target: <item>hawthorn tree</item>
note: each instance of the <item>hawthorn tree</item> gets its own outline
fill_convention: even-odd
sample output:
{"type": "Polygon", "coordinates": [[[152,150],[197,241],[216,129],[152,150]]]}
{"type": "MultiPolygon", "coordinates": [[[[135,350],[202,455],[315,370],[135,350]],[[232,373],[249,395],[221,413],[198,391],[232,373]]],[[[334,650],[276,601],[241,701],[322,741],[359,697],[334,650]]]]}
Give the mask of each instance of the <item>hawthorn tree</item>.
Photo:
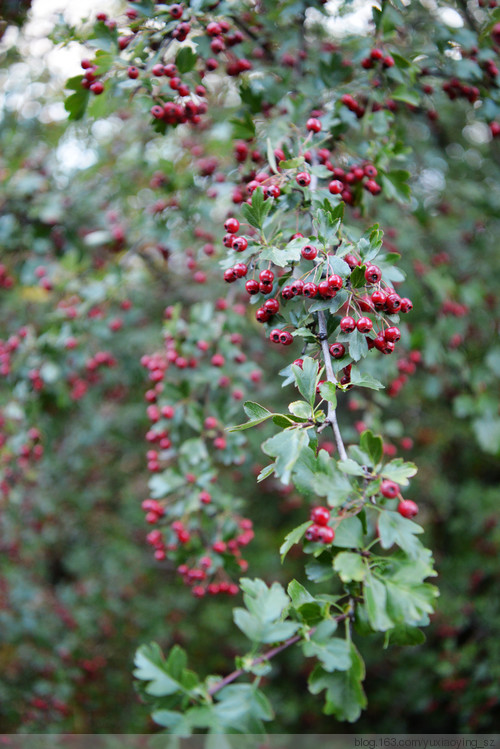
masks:
{"type": "MultiPolygon", "coordinates": [[[[432,554],[418,538],[424,529],[414,520],[422,500],[428,518],[454,522],[453,479],[443,489],[445,469],[458,484],[476,468],[479,450],[499,453],[500,425],[493,388],[500,354],[491,344],[495,311],[493,236],[497,202],[495,137],[499,135],[496,57],[500,35],[495,9],[459,3],[433,7],[386,2],[374,7],[367,31],[353,36],[342,27],[349,4],[332,11],[322,2],[192,2],[182,4],[135,2],[111,19],[104,10],[80,28],[56,25],[53,41],[86,43],[81,74],[68,80],[65,105],[73,135],[86,140],[95,164],[72,181],[46,152],[6,169],[4,247],[11,251],[1,273],[11,328],[2,345],[4,494],[9,524],[21,521],[15,505],[37,518],[29,488],[55,483],[35,468],[48,441],[54,477],[67,458],[82,451],[75,518],[85,497],[85,478],[113,471],[107,492],[136,474],[149,546],[159,571],[172,572],[200,602],[186,611],[219,611],[242,592],[232,613],[238,650],[232,671],[227,658],[209,661],[195,626],[164,654],[155,642],[137,649],[134,676],[155,724],[171,732],[260,732],[276,713],[278,726],[291,724],[272,703],[281,699],[272,674],[291,652],[290,674],[303,673],[309,709],[331,716],[323,725],[357,721],[366,706],[364,652],[385,664],[400,646],[421,646],[436,600],[432,554]],[[106,463],[105,452],[111,430],[128,431],[121,471],[106,463]],[[416,464],[397,454],[423,454],[424,480],[416,482],[416,464]],[[454,413],[452,444],[437,430],[454,413]],[[261,561],[251,559],[253,544],[272,544],[261,561]],[[147,426],[141,448],[139,407],[145,399],[147,426]],[[150,479],[147,496],[139,464],[144,455],[150,479]],[[79,418],[76,431],[56,414],[79,418]],[[485,269],[478,268],[477,251],[489,258],[485,269]],[[269,533],[265,522],[281,523],[278,533],[269,533]],[[277,512],[265,505],[286,496],[277,512]],[[461,435],[459,417],[468,419],[461,435]]],[[[478,675],[481,697],[461,709],[458,726],[481,727],[496,697],[478,675]]],[[[71,716],[71,708],[45,691],[34,696],[24,722],[35,724],[40,712],[71,716]]],[[[120,622],[140,580],[125,577],[116,616],[120,622]]],[[[440,673],[452,693],[462,692],[469,682],[451,670],[440,673]]],[[[51,574],[58,585],[72,573],[55,553],[51,574]]],[[[479,476],[487,486],[494,472],[486,463],[479,476]]],[[[140,615],[134,627],[160,631],[140,615]]],[[[83,669],[98,671],[107,665],[98,658],[83,669]]],[[[123,439],[110,448],[114,457],[123,450],[123,439]]],[[[461,505],[476,490],[463,487],[461,505]]]]}

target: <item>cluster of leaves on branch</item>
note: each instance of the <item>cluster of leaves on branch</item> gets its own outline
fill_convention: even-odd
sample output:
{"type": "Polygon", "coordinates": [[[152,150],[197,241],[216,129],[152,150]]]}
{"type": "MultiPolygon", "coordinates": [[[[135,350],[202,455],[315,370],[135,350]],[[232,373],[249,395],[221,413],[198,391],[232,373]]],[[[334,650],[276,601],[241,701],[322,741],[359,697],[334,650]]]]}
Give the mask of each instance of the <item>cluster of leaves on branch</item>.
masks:
{"type": "MultiPolygon", "coordinates": [[[[483,449],[495,454],[500,448],[500,421],[492,387],[498,371],[498,348],[489,348],[495,305],[492,270],[477,281],[477,256],[490,248],[494,231],[481,222],[482,213],[493,215],[500,201],[494,185],[498,108],[496,85],[497,31],[495,10],[456,6],[461,27],[448,27],[435,10],[385,3],[375,8],[367,35],[337,35],[337,17],[319,2],[193,2],[181,4],[132,2],[116,20],[104,11],[80,29],[58,25],[53,40],[86,42],[81,74],[69,80],[66,107],[74,133],[97,154],[95,166],[71,185],[55,161],[39,154],[2,161],[2,293],[7,311],[1,349],[3,530],[12,534],[1,591],[10,647],[18,642],[15,563],[48,557],[55,586],[43,599],[37,616],[49,611],[73,632],[84,623],[87,588],[101,601],[112,595],[114,624],[125,618],[142,580],[127,570],[114,593],[112,565],[128,567],[125,544],[100,583],[93,568],[90,585],[73,578],[83,552],[70,556],[60,536],[52,548],[60,499],[70,524],[81,524],[81,510],[42,478],[50,458],[56,478],[77,446],[80,463],[72,488],[86,499],[88,470],[115,514],[119,509],[105,454],[121,455],[125,497],[133,493],[134,512],[122,509],[125,528],[133,526],[134,560],[141,546],[171,584],[179,576],[191,591],[166,643],[179,642],[165,658],[158,644],[139,648],[135,675],[156,724],[174,733],[258,731],[274,717],[276,681],[268,677],[294,650],[301,657],[310,695],[296,695],[317,713],[324,703],[327,731],[335,720],[357,721],[366,705],[364,655],[376,671],[406,657],[416,670],[427,645],[405,656],[398,646],[422,644],[436,594],[432,556],[418,538],[423,529],[411,519],[422,506],[425,518],[453,519],[453,491],[440,483],[440,466],[432,467],[434,431],[455,415],[465,419],[459,438],[470,444],[469,421],[483,449]],[[240,654],[231,673],[226,659],[196,652],[201,633],[192,629],[204,607],[227,605],[207,598],[219,593],[237,595],[241,587],[244,603],[233,610],[237,634],[217,633],[238,643],[240,654]],[[264,579],[255,578],[251,549],[272,545],[260,567],[264,579]],[[397,453],[414,449],[424,477],[397,453]],[[259,519],[264,510],[278,527],[272,538],[259,519]],[[439,174],[448,172],[453,191],[440,185],[439,174]],[[92,440],[103,449],[92,468],[92,440]],[[84,434],[79,442],[70,427],[74,419],[84,434]],[[35,545],[38,531],[50,551],[35,545]],[[84,115],[95,121],[89,138],[84,115]],[[481,160],[484,183],[473,172],[481,160]],[[33,503],[34,486],[44,501],[33,503]]],[[[89,695],[94,674],[107,674],[104,641],[113,626],[102,616],[86,640],[96,657],[86,658],[71,632],[60,655],[80,680],[72,690],[52,662],[48,671],[37,657],[33,695],[19,722],[25,726],[68,720],[74,705],[89,695]],[[47,696],[58,678],[60,702],[47,696]]],[[[459,667],[451,658],[445,665],[429,663],[436,703],[444,678],[447,694],[461,695],[459,667]]],[[[148,605],[138,601],[130,640],[164,637],[161,608],[146,625],[148,605]]],[[[484,706],[461,698],[472,728],[485,719],[484,706]]],[[[391,698],[385,678],[381,689],[368,688],[368,696],[385,709],[391,698]]],[[[86,543],[106,532],[84,514],[86,543]]],[[[483,704],[492,698],[490,681],[477,674],[483,704]]],[[[6,654],[13,680],[18,663],[6,654]]],[[[461,510],[474,491],[464,489],[461,510]]]]}

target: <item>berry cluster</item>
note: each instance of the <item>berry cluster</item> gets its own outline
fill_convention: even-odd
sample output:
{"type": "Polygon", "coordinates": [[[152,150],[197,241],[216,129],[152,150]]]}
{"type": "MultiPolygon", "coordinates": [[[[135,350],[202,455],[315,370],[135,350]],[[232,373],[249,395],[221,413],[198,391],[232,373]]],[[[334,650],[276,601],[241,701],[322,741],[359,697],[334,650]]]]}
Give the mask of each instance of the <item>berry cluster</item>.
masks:
{"type": "Polygon", "coordinates": [[[383,480],[380,488],[380,492],[385,499],[398,499],[399,501],[397,508],[398,513],[409,520],[418,514],[419,509],[417,504],[413,501],[402,498],[399,485],[392,481],[388,480],[383,480]]]}
{"type": "Polygon", "coordinates": [[[319,506],[312,509],[310,515],[311,524],[307,529],[305,535],[306,540],[314,542],[319,542],[326,545],[330,545],[334,541],[335,533],[333,529],[329,526],[330,516],[330,511],[325,506],[319,506]]]}

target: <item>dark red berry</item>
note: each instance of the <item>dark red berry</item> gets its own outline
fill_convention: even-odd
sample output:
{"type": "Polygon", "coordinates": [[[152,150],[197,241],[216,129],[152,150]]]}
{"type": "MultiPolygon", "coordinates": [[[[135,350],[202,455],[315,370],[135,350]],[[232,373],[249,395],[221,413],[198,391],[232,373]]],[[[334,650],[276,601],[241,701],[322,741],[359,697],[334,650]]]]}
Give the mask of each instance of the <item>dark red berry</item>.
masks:
{"type": "Polygon", "coordinates": [[[276,314],[279,310],[279,304],[278,300],[274,298],[269,298],[271,299],[266,300],[263,306],[265,310],[266,309],[272,314],[276,314]]]}
{"type": "Polygon", "coordinates": [[[329,347],[330,355],[335,359],[341,359],[345,354],[345,346],[341,343],[334,343],[329,347]]]}
{"type": "Polygon", "coordinates": [[[311,181],[311,177],[309,173],[305,172],[300,172],[296,177],[296,181],[300,186],[305,187],[309,186],[309,185],[311,181]]]}
{"type": "Polygon", "coordinates": [[[238,277],[234,269],[235,268],[230,268],[226,270],[225,269],[223,276],[224,280],[228,283],[231,283],[237,280],[238,277]]]}
{"type": "Polygon", "coordinates": [[[293,336],[287,331],[281,331],[280,336],[280,343],[283,345],[289,345],[293,343],[293,336]]]}
{"type": "Polygon", "coordinates": [[[395,343],[399,341],[401,337],[401,334],[399,328],[395,326],[387,328],[384,332],[384,336],[387,341],[391,341],[395,343]]]}
{"type": "Polygon", "coordinates": [[[343,280],[339,275],[335,274],[332,275],[328,277],[328,284],[332,289],[337,290],[341,289],[343,285],[343,280]]]}
{"type": "Polygon", "coordinates": [[[290,286],[293,296],[295,296],[302,295],[305,283],[300,279],[295,279],[291,284],[290,286]]]}
{"type": "Polygon", "coordinates": [[[359,332],[363,333],[367,333],[372,329],[373,325],[372,321],[367,317],[360,317],[357,321],[356,326],[359,332]]]}
{"type": "Polygon", "coordinates": [[[274,280],[274,275],[273,271],[269,270],[264,270],[260,272],[259,277],[260,282],[264,283],[265,284],[271,284],[274,280]]]}
{"type": "Polygon", "coordinates": [[[303,288],[303,296],[310,298],[315,297],[318,292],[318,288],[316,284],[312,282],[306,282],[303,288]]]}
{"type": "Polygon", "coordinates": [[[235,237],[233,240],[232,244],[232,248],[237,252],[242,252],[246,250],[248,246],[248,242],[245,237],[235,237]]]}
{"type": "Polygon", "coordinates": [[[356,323],[354,319],[350,316],[345,316],[347,317],[342,318],[340,322],[340,329],[345,333],[350,333],[354,331],[356,327],[356,323]]]}
{"type": "Polygon", "coordinates": [[[367,283],[371,285],[378,283],[382,279],[382,274],[381,269],[374,265],[367,266],[365,273],[365,278],[367,283]]]}
{"type": "Polygon", "coordinates": [[[401,313],[406,313],[410,312],[413,308],[413,304],[409,298],[401,298],[400,303],[400,309],[401,313]]]}
{"type": "Polygon", "coordinates": [[[246,290],[248,294],[253,295],[259,293],[259,283],[255,280],[251,279],[246,282],[245,287],[246,290]]]}
{"type": "Polygon", "coordinates": [[[225,223],[224,225],[225,231],[231,234],[235,234],[239,231],[240,225],[239,221],[235,218],[228,218],[225,223]]]}
{"type": "Polygon", "coordinates": [[[317,248],[312,245],[307,245],[302,249],[301,253],[302,257],[307,260],[313,260],[317,257],[318,252],[317,248]]]}
{"type": "Polygon", "coordinates": [[[282,331],[279,329],[273,329],[270,334],[269,336],[270,340],[274,343],[280,343],[280,336],[282,331]]]}

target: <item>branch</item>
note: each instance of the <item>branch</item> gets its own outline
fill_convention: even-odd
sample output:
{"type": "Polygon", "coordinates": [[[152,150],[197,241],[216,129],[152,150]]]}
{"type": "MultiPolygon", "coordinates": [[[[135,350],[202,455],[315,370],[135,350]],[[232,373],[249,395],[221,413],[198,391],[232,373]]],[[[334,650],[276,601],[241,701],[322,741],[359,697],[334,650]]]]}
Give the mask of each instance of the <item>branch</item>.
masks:
{"type": "MultiPolygon", "coordinates": [[[[327,329],[324,311],[318,311],[319,335],[321,346],[326,368],[327,380],[336,386],[337,381],[333,372],[327,338],[327,329]]],[[[338,452],[341,459],[346,461],[347,455],[339,427],[336,414],[336,410],[332,403],[328,402],[327,421],[331,424],[334,434],[338,452]]]]}
{"type": "MultiPolygon", "coordinates": [[[[271,659],[292,645],[297,643],[302,639],[302,635],[295,635],[284,641],[281,645],[276,646],[260,656],[252,660],[252,667],[271,659]]],[[[208,694],[212,696],[247,672],[244,668],[239,668],[220,680],[213,686],[209,689],[208,694]]],[[[350,616],[350,611],[333,618],[338,623],[345,620],[350,616]]],[[[311,628],[310,634],[314,633],[316,628],[311,628]]]]}

